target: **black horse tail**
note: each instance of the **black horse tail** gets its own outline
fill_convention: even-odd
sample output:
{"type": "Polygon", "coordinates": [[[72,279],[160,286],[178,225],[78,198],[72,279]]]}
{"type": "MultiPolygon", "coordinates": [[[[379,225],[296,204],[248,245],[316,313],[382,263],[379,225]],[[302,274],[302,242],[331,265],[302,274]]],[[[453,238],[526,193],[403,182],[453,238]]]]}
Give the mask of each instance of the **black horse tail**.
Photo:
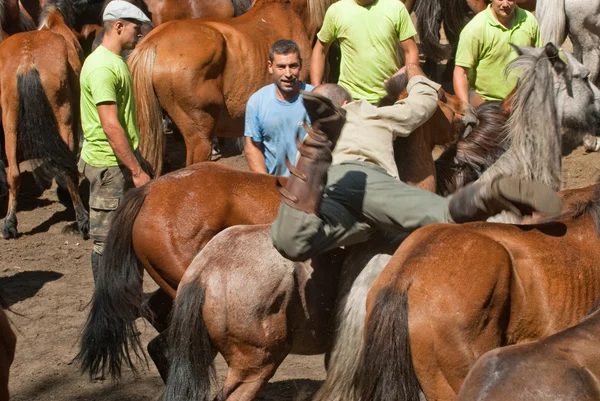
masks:
{"type": "Polygon", "coordinates": [[[442,60],[449,58],[450,54],[450,48],[446,45],[440,44],[440,30],[442,23],[441,5],[440,2],[445,0],[432,0],[428,1],[417,1],[414,9],[418,21],[417,30],[421,43],[424,55],[429,59],[437,63],[442,60]]]}
{"type": "Polygon", "coordinates": [[[169,340],[170,366],[166,388],[162,401],[182,401],[193,400],[204,401],[209,400],[211,380],[215,378],[214,363],[215,352],[210,340],[203,316],[202,310],[205,300],[205,290],[191,283],[180,287],[178,291],[168,336],[169,340]]]}
{"type": "Polygon", "coordinates": [[[34,175],[38,183],[43,183],[55,178],[63,187],[66,178],[70,177],[77,183],[78,175],[75,155],[61,138],[51,105],[46,95],[37,69],[33,67],[27,71],[17,75],[17,88],[19,100],[17,131],[18,142],[17,146],[24,159],[34,163],[34,175]]]}
{"type": "Polygon", "coordinates": [[[139,265],[132,244],[132,236],[133,226],[147,195],[149,184],[128,192],[115,212],[108,235],[100,265],[98,266],[97,279],[92,300],[92,306],[81,338],[80,351],[76,358],[80,361],[82,370],[94,377],[101,373],[103,378],[106,372],[115,379],[120,377],[123,360],[135,373],[132,352],[136,359],[146,359],[135,323],[136,318],[149,315],[143,299],[142,278],[142,269],[139,265]]]}
{"type": "Polygon", "coordinates": [[[389,400],[418,401],[421,389],[413,367],[410,348],[408,325],[408,295],[406,290],[402,291],[392,288],[385,288],[377,294],[373,310],[366,324],[365,347],[361,363],[355,377],[357,392],[361,399],[377,401],[389,400]]]}
{"type": "Polygon", "coordinates": [[[444,32],[448,41],[453,48],[457,46],[460,33],[466,24],[469,22],[473,15],[473,13],[465,0],[443,0],[441,3],[441,12],[443,16],[444,26],[444,32]]]}

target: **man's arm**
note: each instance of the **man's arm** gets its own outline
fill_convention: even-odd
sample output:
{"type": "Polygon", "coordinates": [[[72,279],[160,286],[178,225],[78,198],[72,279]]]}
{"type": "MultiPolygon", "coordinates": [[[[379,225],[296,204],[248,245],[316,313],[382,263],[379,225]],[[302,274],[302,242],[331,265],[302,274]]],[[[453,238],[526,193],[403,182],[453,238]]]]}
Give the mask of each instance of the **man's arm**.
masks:
{"type": "Polygon", "coordinates": [[[121,162],[127,168],[131,171],[132,176],[135,187],[139,187],[149,181],[150,177],[143,171],[130,146],[125,132],[118,119],[118,111],[116,103],[112,102],[107,102],[96,105],[102,127],[107,137],[109,144],[116,156],[121,162]]]}
{"type": "Polygon", "coordinates": [[[267,174],[265,158],[264,157],[264,145],[260,142],[254,142],[251,137],[245,137],[245,145],[244,150],[249,166],[250,170],[254,172],[267,174]]]}
{"type": "Polygon", "coordinates": [[[405,64],[412,64],[419,65],[419,53],[418,48],[414,39],[414,36],[408,39],[400,42],[405,55],[405,64]]]}
{"type": "Polygon", "coordinates": [[[322,81],[325,65],[327,54],[331,43],[324,43],[317,39],[311,55],[310,75],[311,81],[311,85],[316,86],[320,85],[322,81]]]}
{"type": "Polygon", "coordinates": [[[438,92],[440,85],[428,79],[420,68],[418,64],[408,64],[400,70],[400,73],[406,73],[409,81],[407,87],[408,97],[396,102],[394,105],[378,108],[378,114],[381,119],[387,121],[394,136],[406,137],[428,120],[434,114],[438,107],[438,92]]]}
{"type": "Polygon", "coordinates": [[[453,85],[455,93],[460,100],[468,104],[469,98],[469,89],[468,76],[469,68],[459,66],[455,66],[453,74],[453,85]]]}

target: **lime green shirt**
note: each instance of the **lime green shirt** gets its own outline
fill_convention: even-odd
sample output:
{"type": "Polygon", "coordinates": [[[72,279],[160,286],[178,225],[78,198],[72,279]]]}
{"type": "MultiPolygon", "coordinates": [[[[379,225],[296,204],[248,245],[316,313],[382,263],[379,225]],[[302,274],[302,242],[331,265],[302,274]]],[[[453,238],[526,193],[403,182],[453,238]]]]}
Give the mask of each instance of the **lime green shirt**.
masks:
{"type": "Polygon", "coordinates": [[[137,150],[139,143],[139,135],[136,124],[136,112],[133,89],[133,80],[127,65],[122,58],[100,45],[94,52],[87,57],[83,65],[80,78],[81,94],[80,106],[82,127],[84,135],[81,157],[89,164],[96,167],[107,167],[121,164],[114,153],[103,130],[96,105],[106,102],[115,102],[118,110],[118,119],[124,129],[132,150],[137,150]]]}
{"type": "Polygon", "coordinates": [[[504,72],[507,65],[518,56],[509,45],[540,47],[542,46],[538,23],[531,13],[516,6],[516,16],[511,29],[507,28],[496,19],[491,9],[491,4],[484,11],[476,15],[463,29],[461,33],[457,50],[455,65],[469,68],[469,84],[485,101],[494,100],[502,100],[508,95],[517,83],[517,77],[512,75],[505,79],[504,72]]]}
{"type": "Polygon", "coordinates": [[[397,46],[399,41],[404,41],[414,36],[416,32],[406,8],[400,0],[378,0],[370,6],[366,7],[360,6],[353,0],[341,0],[331,5],[327,10],[322,27],[317,36],[320,41],[326,44],[338,39],[341,47],[341,60],[339,84],[349,91],[354,99],[365,99],[372,103],[378,102],[386,93],[382,82],[395,73],[400,67],[397,57],[397,46]]]}

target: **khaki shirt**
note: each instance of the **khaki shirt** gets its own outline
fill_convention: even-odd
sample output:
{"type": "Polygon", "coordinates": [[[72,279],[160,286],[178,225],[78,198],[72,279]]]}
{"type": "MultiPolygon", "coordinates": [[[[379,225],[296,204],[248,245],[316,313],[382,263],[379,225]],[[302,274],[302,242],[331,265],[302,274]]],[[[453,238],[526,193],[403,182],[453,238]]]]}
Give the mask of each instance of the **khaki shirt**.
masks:
{"type": "Polygon", "coordinates": [[[360,100],[347,104],[343,108],[347,111],[346,120],[339,139],[333,152],[333,164],[338,164],[349,161],[361,161],[373,163],[385,169],[389,174],[395,178],[399,176],[394,157],[393,141],[397,136],[406,137],[428,120],[435,112],[438,106],[438,92],[440,85],[422,76],[416,76],[409,81],[407,87],[408,97],[395,103],[394,105],[378,108],[365,100],[360,100]]]}

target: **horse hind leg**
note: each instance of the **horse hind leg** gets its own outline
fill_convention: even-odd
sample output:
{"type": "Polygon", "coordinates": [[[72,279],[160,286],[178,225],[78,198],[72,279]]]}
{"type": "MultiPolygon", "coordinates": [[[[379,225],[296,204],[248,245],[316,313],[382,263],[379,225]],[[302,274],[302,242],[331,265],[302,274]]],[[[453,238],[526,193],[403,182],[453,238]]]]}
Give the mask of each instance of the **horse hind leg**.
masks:
{"type": "Polygon", "coordinates": [[[20,172],[17,156],[17,144],[16,111],[10,108],[11,104],[4,108],[2,120],[5,137],[5,149],[8,166],[6,176],[8,187],[9,196],[8,205],[8,211],[1,228],[2,237],[6,239],[15,238],[18,236],[18,224],[16,215],[17,207],[17,201],[21,183],[20,172]]]}

